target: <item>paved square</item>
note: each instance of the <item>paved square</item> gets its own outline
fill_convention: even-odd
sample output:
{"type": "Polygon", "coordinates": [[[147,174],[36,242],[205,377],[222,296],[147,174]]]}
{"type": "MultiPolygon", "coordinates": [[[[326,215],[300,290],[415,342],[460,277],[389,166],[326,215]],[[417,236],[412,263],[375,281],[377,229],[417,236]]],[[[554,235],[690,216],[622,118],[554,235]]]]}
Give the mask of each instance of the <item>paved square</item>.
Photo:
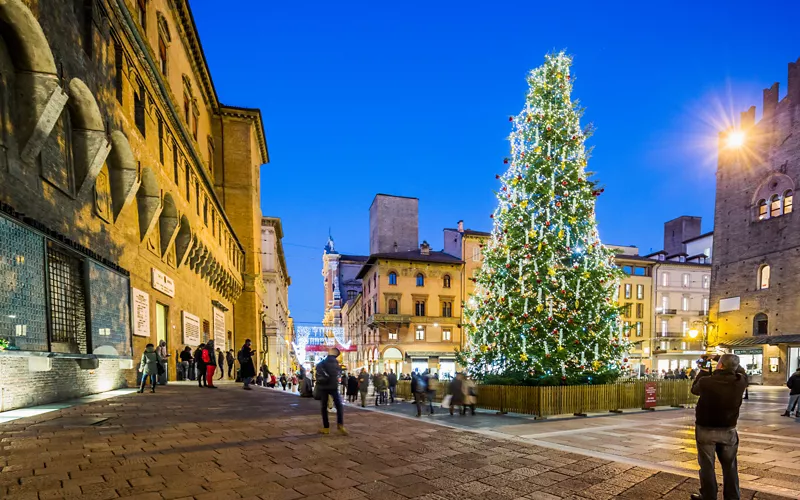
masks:
{"type": "MultiPolygon", "coordinates": [[[[460,499],[465,497],[594,500],[614,498],[685,499],[697,488],[697,480],[682,475],[552,448],[570,434],[548,436],[547,448],[505,432],[492,436],[485,428],[479,432],[445,427],[427,421],[347,407],[345,418],[351,436],[319,435],[319,402],[271,390],[242,391],[237,385],[226,385],[216,391],[172,383],[155,394],[132,394],[0,424],[0,496],[17,499],[84,498],[88,499],[133,498],[138,500],[191,498],[200,499],[254,498],[267,499],[317,498],[322,499],[460,499]]],[[[751,452],[757,460],[779,461],[783,470],[797,471],[793,457],[767,448],[751,452]]],[[[597,440],[602,427],[619,421],[615,417],[579,421],[604,421],[587,434],[597,440]]],[[[684,449],[656,448],[672,458],[689,461],[684,449]]],[[[779,498],[771,494],[746,490],[743,498],[779,498]]],[[[652,430],[638,426],[637,434],[650,435],[652,430]]]]}

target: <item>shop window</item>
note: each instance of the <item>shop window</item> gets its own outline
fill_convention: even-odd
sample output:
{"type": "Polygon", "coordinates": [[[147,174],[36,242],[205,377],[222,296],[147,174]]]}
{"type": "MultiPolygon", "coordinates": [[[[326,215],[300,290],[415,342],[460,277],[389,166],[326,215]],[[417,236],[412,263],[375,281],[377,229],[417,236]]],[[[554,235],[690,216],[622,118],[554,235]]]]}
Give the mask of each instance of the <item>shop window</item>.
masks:
{"type": "Polygon", "coordinates": [[[394,315],[398,314],[398,303],[396,299],[390,299],[388,302],[388,314],[394,314],[394,315]]]}
{"type": "Polygon", "coordinates": [[[770,285],[771,269],[769,265],[763,265],[759,268],[758,275],[758,289],[768,289],[770,285]]]}
{"type": "Polygon", "coordinates": [[[450,288],[451,286],[451,280],[450,275],[446,274],[445,274],[443,278],[443,287],[446,288],[450,288]]]}
{"type": "Polygon", "coordinates": [[[768,335],[768,318],[766,314],[762,313],[757,313],[754,318],[754,325],[753,329],[754,335],[768,335]]]}
{"type": "Polygon", "coordinates": [[[419,273],[416,277],[416,286],[418,287],[422,287],[424,286],[424,282],[425,280],[423,274],[419,273]]]}
{"type": "Polygon", "coordinates": [[[388,278],[388,284],[391,285],[397,285],[397,274],[393,271],[389,273],[388,278]]]}

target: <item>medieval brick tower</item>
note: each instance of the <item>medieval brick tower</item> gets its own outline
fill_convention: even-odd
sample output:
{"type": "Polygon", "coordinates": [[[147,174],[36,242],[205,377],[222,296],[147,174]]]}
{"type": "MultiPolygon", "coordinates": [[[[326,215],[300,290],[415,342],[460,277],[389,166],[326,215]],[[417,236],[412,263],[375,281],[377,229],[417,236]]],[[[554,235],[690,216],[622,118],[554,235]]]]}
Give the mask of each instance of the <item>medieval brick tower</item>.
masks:
{"type": "Polygon", "coordinates": [[[738,129],[725,131],[720,135],[715,216],[714,256],[708,345],[727,349],[739,355],[754,383],[781,384],[798,365],[800,354],[800,273],[800,220],[793,210],[793,199],[800,173],[800,60],[789,64],[787,96],[779,100],[778,82],[764,90],[762,119],[756,124],[754,107],[743,113],[738,129]]]}

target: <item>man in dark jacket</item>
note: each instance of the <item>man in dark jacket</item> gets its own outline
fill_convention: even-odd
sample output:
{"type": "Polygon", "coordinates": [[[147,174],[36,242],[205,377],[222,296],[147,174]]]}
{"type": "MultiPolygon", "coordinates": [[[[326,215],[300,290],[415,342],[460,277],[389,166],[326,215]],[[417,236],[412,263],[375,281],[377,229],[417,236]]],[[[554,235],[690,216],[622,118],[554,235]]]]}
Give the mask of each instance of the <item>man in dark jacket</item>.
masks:
{"type": "Polygon", "coordinates": [[[391,403],[394,403],[396,391],[397,381],[397,377],[395,373],[390,368],[387,378],[389,393],[391,403]]]}
{"type": "Polygon", "coordinates": [[[194,353],[194,357],[196,370],[196,374],[198,382],[198,386],[202,387],[207,384],[206,379],[206,366],[203,360],[202,354],[205,349],[205,344],[200,344],[194,353]]]}
{"type": "MultiPolygon", "coordinates": [[[[790,390],[790,398],[786,410],[782,416],[791,416],[791,414],[794,410],[795,405],[799,402],[800,398],[800,367],[799,366],[795,372],[789,378],[787,382],[787,386],[790,390]]],[[[800,416],[800,409],[795,414],[795,416],[800,416]]]]}
{"type": "Polygon", "coordinates": [[[713,373],[703,370],[697,375],[690,391],[699,397],[696,409],[696,441],[700,471],[700,494],[691,494],[692,500],[716,500],[718,488],[715,472],[715,454],[719,459],[723,475],[723,496],[725,500],[740,500],[740,495],[737,462],[737,456],[739,440],[736,428],[743,396],[748,384],[746,373],[740,366],[738,356],[731,354],[725,354],[720,357],[716,368],[713,373]]]}
{"type": "Polygon", "coordinates": [[[341,376],[340,367],[338,357],[340,352],[337,348],[333,347],[328,350],[328,356],[317,365],[315,370],[318,395],[320,396],[322,420],[323,420],[323,427],[319,432],[323,434],[329,434],[328,401],[329,397],[333,399],[337,414],[337,425],[339,433],[344,435],[348,434],[343,425],[343,405],[339,394],[338,387],[341,376]]]}

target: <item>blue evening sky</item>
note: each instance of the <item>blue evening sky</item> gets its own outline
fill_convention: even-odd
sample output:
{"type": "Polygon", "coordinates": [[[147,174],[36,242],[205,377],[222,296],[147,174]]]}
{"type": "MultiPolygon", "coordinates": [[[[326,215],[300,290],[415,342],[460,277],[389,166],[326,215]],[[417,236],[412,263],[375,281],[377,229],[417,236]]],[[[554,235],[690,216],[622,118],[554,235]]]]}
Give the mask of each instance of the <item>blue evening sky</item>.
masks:
{"type": "Polygon", "coordinates": [[[800,19],[800,2],[764,3],[744,0],[647,2],[435,1],[422,2],[237,0],[222,3],[202,0],[191,5],[221,102],[262,109],[271,161],[262,171],[262,213],[282,218],[288,269],[293,281],[290,291],[290,309],[297,322],[320,322],[323,310],[321,259],[330,226],[338,252],[368,253],[368,207],[377,192],[419,197],[421,238],[440,250],[443,230],[463,218],[468,229],[489,230],[497,185],[494,174],[504,172],[503,157],[508,154],[509,114],[516,114],[524,104],[527,71],[541,64],[545,53],[563,48],[574,55],[575,96],[587,109],[583,122],[595,124],[594,151],[588,167],[607,188],[597,207],[601,238],[607,243],[638,245],[642,253],[661,248],[663,222],[680,215],[702,215],[704,232],[713,228],[717,128],[753,104],[761,115],[761,90],[779,80],[782,99],[786,91],[787,63],[800,57],[800,30],[792,29],[792,19],[800,19]]]}

